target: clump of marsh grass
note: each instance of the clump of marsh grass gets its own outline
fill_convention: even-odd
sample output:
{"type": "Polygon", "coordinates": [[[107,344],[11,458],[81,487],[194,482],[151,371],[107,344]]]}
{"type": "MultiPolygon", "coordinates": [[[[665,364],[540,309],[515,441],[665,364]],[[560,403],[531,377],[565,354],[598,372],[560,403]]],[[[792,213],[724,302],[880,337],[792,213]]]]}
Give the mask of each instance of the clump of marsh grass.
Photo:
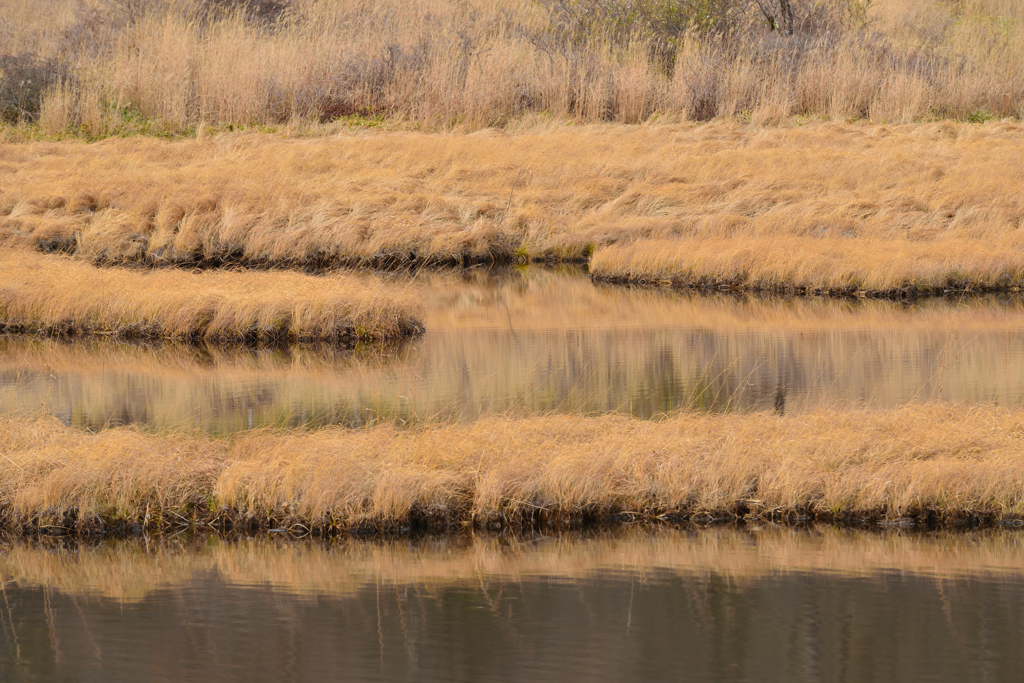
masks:
{"type": "Polygon", "coordinates": [[[53,420],[16,419],[0,423],[0,449],[10,465],[0,469],[0,491],[7,525],[29,529],[53,524],[64,529],[108,528],[118,524],[201,524],[292,525],[325,533],[360,526],[399,528],[420,523],[498,526],[630,517],[711,519],[743,516],[782,519],[788,516],[844,521],[916,517],[938,522],[991,521],[1024,515],[1023,466],[1019,457],[1024,424],[1024,411],[957,404],[931,404],[890,410],[819,411],[795,416],[678,414],[657,423],[615,416],[491,418],[465,425],[438,425],[402,430],[390,424],[358,430],[242,434],[226,442],[181,435],[145,435],[133,429],[112,429],[95,435],[76,432],[53,420]]]}
{"type": "Polygon", "coordinates": [[[349,343],[396,338],[422,331],[417,294],[412,289],[352,275],[310,276],[292,272],[256,272],[218,271],[193,273],[170,269],[146,271],[97,268],[68,257],[13,250],[0,250],[0,330],[58,335],[107,334],[120,338],[141,338],[240,344],[265,342],[324,341],[349,343]]]}

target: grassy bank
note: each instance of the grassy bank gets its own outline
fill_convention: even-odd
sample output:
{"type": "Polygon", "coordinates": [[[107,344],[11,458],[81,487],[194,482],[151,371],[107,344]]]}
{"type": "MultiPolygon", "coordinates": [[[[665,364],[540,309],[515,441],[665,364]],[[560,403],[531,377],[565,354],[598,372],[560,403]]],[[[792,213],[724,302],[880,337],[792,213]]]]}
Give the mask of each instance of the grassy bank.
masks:
{"type": "Polygon", "coordinates": [[[741,291],[791,295],[870,296],[893,298],[950,294],[1019,291],[1024,285],[1024,253],[1009,232],[991,241],[950,236],[943,239],[917,241],[911,238],[879,239],[854,237],[856,228],[847,236],[813,238],[788,236],[741,239],[703,239],[691,237],[673,240],[643,240],[601,249],[590,261],[590,273],[595,280],[607,283],[741,291]]]}
{"type": "Polygon", "coordinates": [[[550,126],[512,135],[494,130],[478,134],[369,133],[310,140],[281,139],[271,135],[232,135],[191,141],[111,140],[95,145],[71,143],[0,146],[0,241],[65,251],[102,263],[250,264],[319,267],[341,264],[395,265],[535,259],[590,260],[594,276],[606,279],[805,292],[898,294],[944,290],[1011,289],[1024,286],[1023,192],[1024,129],[1016,123],[956,124],[947,122],[896,127],[826,124],[780,129],[733,126],[550,126]]]}
{"type": "Polygon", "coordinates": [[[71,258],[10,249],[0,251],[0,331],[37,333],[60,336],[107,335],[125,339],[167,339],[216,343],[274,343],[304,341],[354,342],[402,337],[422,331],[419,303],[415,290],[366,278],[339,274],[321,278],[289,272],[211,272],[193,273],[176,270],[141,271],[97,268],[71,258]]]}
{"type": "Polygon", "coordinates": [[[793,23],[761,13],[755,3],[736,0],[667,3],[644,0],[471,0],[455,3],[438,0],[363,0],[341,3],[310,0],[62,0],[2,0],[0,14],[0,118],[33,123],[32,134],[104,136],[127,133],[190,134],[208,125],[309,125],[340,120],[365,125],[392,124],[433,128],[503,126],[532,118],[585,121],[707,120],[727,117],[764,123],[800,116],[902,123],[948,117],[970,120],[1021,116],[1024,106],[1024,10],[1017,0],[804,0],[796,4],[793,23]]]}
{"type": "Polygon", "coordinates": [[[0,450],[8,463],[0,472],[4,525],[27,531],[87,532],[138,526],[283,526],[326,533],[356,527],[397,529],[420,525],[474,524],[490,527],[628,519],[822,519],[854,523],[912,518],[931,523],[994,522],[1024,515],[1024,466],[1019,458],[1024,412],[956,404],[933,404],[887,411],[822,411],[802,416],[681,414],[656,423],[614,416],[590,417],[491,418],[468,424],[400,430],[386,425],[370,429],[283,433],[249,432],[225,441],[185,435],[153,436],[122,428],[91,434],[71,430],[54,420],[10,420],[0,424],[0,450]]]}

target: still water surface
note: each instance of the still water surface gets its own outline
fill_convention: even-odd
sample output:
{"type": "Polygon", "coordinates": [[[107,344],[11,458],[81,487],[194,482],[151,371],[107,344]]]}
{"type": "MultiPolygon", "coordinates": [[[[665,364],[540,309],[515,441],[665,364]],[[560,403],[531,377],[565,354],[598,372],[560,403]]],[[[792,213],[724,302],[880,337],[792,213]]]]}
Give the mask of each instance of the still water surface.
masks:
{"type": "MultiPolygon", "coordinates": [[[[164,540],[81,546],[44,542],[0,545],[0,680],[9,681],[414,681],[1019,681],[1024,671],[1024,533],[1006,531],[944,535],[749,528],[690,531],[663,529],[552,537],[455,537],[382,541],[164,540]]],[[[126,422],[154,428],[193,427],[220,434],[262,426],[364,425],[377,420],[466,420],[505,411],[623,412],[646,418],[671,410],[796,412],[824,406],[885,405],[941,400],[1024,405],[1024,307],[1019,299],[983,298],[915,304],[740,298],[594,286],[579,270],[530,269],[417,275],[427,301],[426,335],[386,347],[241,350],[0,337],[0,415],[48,410],[73,425],[93,429],[126,422]]]]}
{"type": "Polygon", "coordinates": [[[679,409],[710,411],[800,410],[839,405],[891,406],[909,402],[946,400],[1024,404],[1024,307],[1020,299],[978,298],[956,301],[932,300],[909,306],[893,302],[739,298],[593,285],[581,270],[533,268],[417,275],[427,302],[426,335],[397,344],[346,351],[327,348],[228,351],[171,345],[144,346],[103,342],[68,343],[0,336],[0,414],[47,410],[76,426],[99,429],[109,424],[134,423],[156,428],[189,427],[219,433],[264,426],[362,425],[378,420],[468,420],[503,411],[585,413],[619,411],[645,418],[679,409]]]}
{"type": "Polygon", "coordinates": [[[714,530],[529,538],[471,538],[384,542],[206,541],[114,544],[84,549],[16,545],[0,556],[4,587],[0,611],[0,676],[6,681],[340,681],[1019,681],[1024,662],[1024,577],[1021,536],[1010,532],[957,536],[897,535],[829,530],[714,530]]]}

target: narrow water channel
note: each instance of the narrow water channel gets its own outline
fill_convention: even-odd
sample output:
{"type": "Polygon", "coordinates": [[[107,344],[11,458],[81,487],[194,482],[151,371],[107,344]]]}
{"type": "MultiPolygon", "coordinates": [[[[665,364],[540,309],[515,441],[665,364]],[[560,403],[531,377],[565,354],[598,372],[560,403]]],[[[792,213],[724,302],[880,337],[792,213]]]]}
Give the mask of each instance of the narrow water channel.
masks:
{"type": "Polygon", "coordinates": [[[415,681],[1017,681],[1024,666],[1024,579],[1021,535],[1005,532],[953,535],[901,535],[825,529],[768,529],[663,530],[562,537],[453,537],[426,540],[364,541],[210,540],[108,543],[97,547],[18,544],[0,555],[4,589],[0,609],[0,677],[6,681],[309,681],[314,680],[415,681]]]}
{"type": "Polygon", "coordinates": [[[112,424],[138,424],[157,429],[186,427],[221,433],[266,426],[364,425],[377,420],[472,420],[486,414],[511,412],[625,412],[645,419],[670,410],[731,411],[777,410],[795,412],[826,406],[891,406],[909,402],[944,400],[1024,404],[1024,304],[1020,297],[924,301],[909,305],[891,302],[737,297],[594,285],[580,269],[527,268],[416,275],[427,302],[426,335],[399,344],[346,350],[312,347],[236,351],[169,345],[147,346],[98,341],[68,342],[0,335],[0,414],[49,411],[70,424],[96,430],[112,424]]]}

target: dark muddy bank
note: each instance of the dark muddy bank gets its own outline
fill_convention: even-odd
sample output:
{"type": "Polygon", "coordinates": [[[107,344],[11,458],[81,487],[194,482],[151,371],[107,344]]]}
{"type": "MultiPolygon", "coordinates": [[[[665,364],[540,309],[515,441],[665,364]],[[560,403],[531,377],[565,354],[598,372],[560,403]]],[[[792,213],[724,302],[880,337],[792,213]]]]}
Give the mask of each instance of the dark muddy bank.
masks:
{"type": "Polygon", "coordinates": [[[399,322],[399,335],[384,340],[361,331],[354,325],[341,326],[325,334],[297,334],[285,326],[268,328],[252,327],[239,333],[210,335],[200,330],[187,334],[172,334],[158,324],[88,325],[73,320],[47,324],[27,324],[0,320],[0,335],[28,335],[68,342],[107,339],[122,342],[150,344],[181,344],[195,347],[252,348],[285,348],[298,345],[322,347],[326,345],[349,350],[360,344],[372,342],[393,342],[418,336],[425,332],[424,324],[413,321],[399,322]]]}
{"type": "Polygon", "coordinates": [[[495,533],[596,532],[619,529],[666,528],[696,529],[725,527],[741,529],[766,523],[795,528],[819,526],[865,530],[964,531],[983,529],[1024,529],[1024,518],[1018,515],[1003,515],[995,511],[956,509],[919,509],[895,513],[881,509],[832,512],[802,507],[769,510],[745,503],[730,508],[716,509],[629,510],[595,506],[584,510],[537,509],[514,514],[496,513],[477,515],[465,509],[411,511],[404,519],[365,519],[354,523],[330,516],[314,518],[295,514],[286,509],[257,513],[231,508],[213,508],[201,503],[163,510],[148,507],[128,513],[80,514],[76,508],[44,511],[30,516],[13,514],[9,509],[0,512],[0,531],[13,538],[52,536],[86,539],[127,538],[148,534],[200,533],[230,538],[240,535],[275,535],[329,538],[338,536],[383,537],[451,536],[469,531],[495,533]]]}
{"type": "Polygon", "coordinates": [[[1015,281],[993,286],[987,283],[961,280],[951,280],[939,286],[928,286],[909,283],[886,289],[873,289],[856,286],[827,288],[802,286],[791,283],[764,285],[751,283],[742,278],[703,278],[695,279],[679,277],[669,279],[639,276],[614,276],[591,273],[590,277],[593,282],[614,286],[626,286],[669,289],[684,292],[731,293],[737,295],[755,295],[765,297],[810,297],[843,299],[847,300],[872,299],[911,302],[924,299],[956,299],[966,296],[1001,295],[1019,295],[1024,289],[1024,284],[1015,281]]]}

